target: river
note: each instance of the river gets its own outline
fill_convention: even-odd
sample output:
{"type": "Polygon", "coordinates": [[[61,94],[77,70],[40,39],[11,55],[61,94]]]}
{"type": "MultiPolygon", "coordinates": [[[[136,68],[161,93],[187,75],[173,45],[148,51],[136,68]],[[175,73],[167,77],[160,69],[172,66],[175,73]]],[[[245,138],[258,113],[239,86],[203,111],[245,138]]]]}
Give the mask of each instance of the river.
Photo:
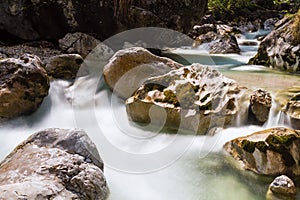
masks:
{"type": "MultiPolygon", "coordinates": [[[[59,80],[51,82],[50,92],[39,109],[31,115],[18,118],[1,124],[0,135],[0,144],[1,148],[0,155],[1,160],[18,144],[31,134],[40,130],[53,127],[62,128],[81,128],[85,130],[96,144],[105,164],[104,170],[110,190],[109,200],[180,200],[184,199],[191,200],[217,200],[222,199],[241,200],[265,199],[265,194],[271,179],[264,179],[254,175],[250,172],[244,172],[232,167],[226,159],[222,150],[224,143],[239,136],[246,135],[269,127],[286,125],[280,118],[280,112],[275,103],[270,114],[270,121],[263,126],[243,125],[225,129],[215,136],[201,136],[178,134],[170,134],[163,130],[153,130],[153,127],[139,127],[128,122],[125,109],[124,102],[113,95],[109,89],[104,86],[97,89],[96,94],[86,89],[80,91],[81,87],[88,88],[92,83],[77,84],[80,97],[89,99],[83,104],[77,105],[75,96],[69,93],[75,88],[70,87],[70,82],[59,80]],[[88,98],[89,94],[93,96],[92,100],[88,98]]],[[[204,48],[193,49],[189,48],[174,49],[164,53],[169,56],[176,54],[190,62],[197,62],[215,67],[227,76],[252,89],[261,88],[269,90],[274,97],[284,90],[294,87],[299,83],[300,77],[295,75],[272,71],[261,66],[253,66],[247,65],[247,61],[257,52],[257,45],[255,46],[241,46],[242,51],[240,55],[235,54],[229,55],[208,55],[204,48]]],[[[251,35],[240,40],[249,40],[257,42],[251,35]]],[[[102,78],[99,85],[104,85],[102,78]]]]}

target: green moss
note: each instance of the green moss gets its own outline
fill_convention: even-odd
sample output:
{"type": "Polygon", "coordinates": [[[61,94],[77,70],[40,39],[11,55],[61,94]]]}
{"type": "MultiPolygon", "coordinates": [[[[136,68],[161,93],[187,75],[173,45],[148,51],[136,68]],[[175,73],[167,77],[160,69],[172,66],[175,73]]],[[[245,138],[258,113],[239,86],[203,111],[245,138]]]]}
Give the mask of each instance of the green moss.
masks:
{"type": "Polygon", "coordinates": [[[162,101],[162,102],[167,103],[174,104],[172,105],[179,106],[179,103],[175,93],[173,91],[169,90],[165,90],[164,92],[164,96],[165,96],[163,100],[162,101]]]}
{"type": "Polygon", "coordinates": [[[287,145],[285,146],[291,145],[291,144],[296,138],[296,136],[294,135],[285,135],[281,136],[269,135],[266,140],[266,142],[270,145],[274,146],[281,145],[287,145]]]}
{"type": "Polygon", "coordinates": [[[197,99],[196,95],[195,94],[194,87],[193,85],[189,83],[184,83],[186,84],[180,84],[176,87],[175,91],[176,90],[177,97],[179,100],[181,108],[188,109],[195,109],[195,106],[197,105],[194,104],[197,99]]]}
{"type": "Polygon", "coordinates": [[[297,94],[290,99],[293,101],[300,101],[300,93],[298,94],[297,94]]]}
{"type": "Polygon", "coordinates": [[[249,64],[254,65],[263,65],[269,67],[270,65],[270,59],[268,54],[266,50],[266,48],[260,47],[258,50],[258,52],[254,57],[249,60],[249,64]]]}
{"type": "Polygon", "coordinates": [[[243,149],[248,152],[251,153],[253,153],[255,150],[255,143],[248,140],[243,140],[241,143],[241,145],[242,149],[243,149]]]}
{"type": "Polygon", "coordinates": [[[292,28],[293,43],[294,45],[298,45],[300,42],[300,8],[298,12],[296,15],[295,14],[293,25],[292,23],[291,30],[292,28]]]}
{"type": "Polygon", "coordinates": [[[264,141],[260,141],[255,143],[255,147],[262,152],[266,153],[266,152],[268,148],[268,147],[264,141]]]}

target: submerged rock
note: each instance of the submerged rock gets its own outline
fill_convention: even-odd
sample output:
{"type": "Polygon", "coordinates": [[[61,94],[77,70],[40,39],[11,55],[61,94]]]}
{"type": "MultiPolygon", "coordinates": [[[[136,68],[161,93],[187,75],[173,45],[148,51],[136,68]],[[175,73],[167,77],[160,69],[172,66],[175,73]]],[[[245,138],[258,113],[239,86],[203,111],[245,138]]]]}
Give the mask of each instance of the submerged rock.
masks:
{"type": "Polygon", "coordinates": [[[177,69],[184,66],[170,59],[156,56],[151,53],[147,50],[143,48],[139,47],[130,48],[118,51],[110,60],[108,64],[104,68],[103,74],[105,80],[107,84],[114,92],[120,96],[125,98],[129,98],[134,92],[142,83],[146,79],[157,75],[161,75],[167,73],[173,69],[177,69]]]}
{"type": "Polygon", "coordinates": [[[224,145],[224,149],[237,161],[240,166],[244,169],[250,170],[258,174],[265,175],[269,175],[274,176],[282,174],[286,174],[293,177],[300,175],[300,158],[299,154],[300,140],[300,133],[299,131],[286,128],[272,128],[266,130],[257,132],[252,134],[248,136],[242,137],[237,138],[228,142],[224,145]]]}
{"type": "Polygon", "coordinates": [[[296,73],[300,73],[300,38],[299,34],[300,28],[300,11],[292,17],[287,17],[283,19],[276,23],[276,27],[269,35],[264,38],[260,44],[258,51],[255,57],[252,58],[248,63],[253,64],[263,65],[284,71],[294,72],[296,73]]]}
{"type": "Polygon", "coordinates": [[[266,197],[267,200],[296,200],[297,189],[293,181],[288,177],[284,175],[282,175],[280,176],[275,178],[274,181],[270,184],[266,197]]]}
{"type": "Polygon", "coordinates": [[[62,55],[54,56],[49,58],[44,61],[45,65],[45,68],[49,76],[51,76],[55,78],[69,79],[73,79],[75,78],[80,67],[83,62],[83,58],[80,55],[76,54],[60,54],[62,55]]]}
{"type": "Polygon", "coordinates": [[[261,124],[265,123],[268,119],[269,114],[272,104],[272,98],[269,92],[266,91],[261,89],[257,89],[251,96],[250,99],[249,114],[249,118],[253,118],[253,120],[250,120],[254,122],[254,123],[257,122],[260,124],[261,124]]]}
{"type": "Polygon", "coordinates": [[[48,129],[34,134],[21,144],[1,162],[0,169],[0,199],[86,199],[105,200],[109,192],[103,172],[103,163],[99,155],[95,145],[89,138],[86,133],[80,130],[48,129]]]}
{"type": "Polygon", "coordinates": [[[0,60],[0,118],[10,118],[34,112],[40,105],[43,101],[44,97],[48,95],[49,85],[49,79],[45,70],[42,65],[41,61],[37,56],[25,54],[18,59],[13,58],[9,58],[0,60]]]}
{"type": "Polygon", "coordinates": [[[287,115],[290,119],[291,125],[294,129],[296,129],[300,130],[300,93],[292,97],[291,99],[286,106],[285,110],[284,110],[287,115]]]}
{"type": "Polygon", "coordinates": [[[239,104],[238,99],[241,99],[244,90],[234,81],[225,77],[219,72],[209,67],[203,66],[199,64],[193,64],[193,65],[174,70],[164,75],[147,79],[140,88],[136,91],[134,95],[126,101],[126,108],[129,119],[135,122],[160,124],[164,121],[164,126],[169,128],[190,130],[200,134],[206,134],[211,128],[222,127],[234,123],[239,109],[239,104]]]}

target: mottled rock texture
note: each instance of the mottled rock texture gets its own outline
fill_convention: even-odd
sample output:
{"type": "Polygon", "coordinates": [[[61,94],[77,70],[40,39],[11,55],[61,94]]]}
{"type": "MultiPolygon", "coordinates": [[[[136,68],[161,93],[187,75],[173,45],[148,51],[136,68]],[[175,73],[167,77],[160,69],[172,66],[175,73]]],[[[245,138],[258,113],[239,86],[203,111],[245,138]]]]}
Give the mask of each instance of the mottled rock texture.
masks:
{"type": "Polygon", "coordinates": [[[52,129],[47,129],[34,134],[22,143],[11,152],[0,165],[0,199],[68,199],[105,200],[109,192],[103,172],[103,163],[94,144],[83,130],[78,130],[52,129]]]}
{"type": "Polygon", "coordinates": [[[18,116],[25,114],[29,114],[37,110],[43,101],[44,97],[48,95],[49,85],[49,79],[47,74],[40,60],[37,56],[25,54],[18,59],[14,58],[9,58],[0,60],[0,118],[10,118],[18,116]]]}
{"type": "Polygon", "coordinates": [[[221,127],[235,123],[235,119],[239,109],[239,101],[242,97],[244,93],[244,88],[240,87],[236,82],[223,76],[220,72],[209,67],[198,64],[193,65],[174,70],[166,74],[147,79],[131,98],[126,101],[126,106],[129,119],[135,122],[146,123],[159,123],[164,122],[164,126],[175,129],[183,129],[190,130],[199,134],[206,134],[211,128],[221,127]],[[155,110],[150,113],[153,109],[155,110]]]}
{"type": "Polygon", "coordinates": [[[300,142],[300,133],[299,131],[286,128],[273,128],[261,131],[260,131],[244,137],[240,137],[230,141],[225,144],[224,148],[238,163],[241,167],[245,169],[250,170],[258,174],[274,176],[284,174],[294,177],[300,175],[300,158],[299,154],[300,142]]]}

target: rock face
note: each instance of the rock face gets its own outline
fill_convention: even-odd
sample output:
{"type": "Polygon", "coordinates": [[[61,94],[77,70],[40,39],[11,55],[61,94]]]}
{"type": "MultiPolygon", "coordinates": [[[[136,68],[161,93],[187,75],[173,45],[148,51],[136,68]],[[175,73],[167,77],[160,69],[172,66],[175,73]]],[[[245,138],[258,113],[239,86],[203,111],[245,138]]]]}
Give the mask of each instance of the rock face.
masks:
{"type": "Polygon", "coordinates": [[[285,18],[276,23],[276,27],[268,36],[264,38],[259,47],[257,55],[248,62],[251,64],[256,64],[263,65],[277,69],[290,72],[300,73],[300,38],[299,34],[300,28],[300,10],[294,17],[290,18],[285,18]]]}
{"type": "Polygon", "coordinates": [[[48,59],[44,61],[45,65],[45,68],[49,76],[51,76],[55,78],[69,79],[73,79],[75,78],[80,67],[83,62],[83,58],[80,55],[76,54],[62,54],[60,55],[51,57],[48,59]]]}
{"type": "Polygon", "coordinates": [[[118,95],[125,98],[129,98],[134,92],[141,84],[144,80],[153,76],[165,74],[173,69],[177,69],[184,66],[170,59],[156,56],[151,53],[147,50],[143,48],[139,47],[130,48],[118,51],[110,60],[108,64],[104,68],[103,74],[106,82],[109,87],[118,95]]]}
{"type": "Polygon", "coordinates": [[[234,139],[225,144],[224,149],[240,164],[242,168],[253,171],[258,174],[275,176],[282,174],[286,174],[292,177],[300,175],[300,167],[299,163],[300,159],[299,153],[300,141],[300,133],[299,131],[286,128],[273,128],[262,131],[251,134],[251,135],[234,139]]]}
{"type": "Polygon", "coordinates": [[[126,108],[129,119],[135,122],[146,123],[152,122],[158,124],[164,121],[164,126],[169,128],[190,130],[203,135],[213,128],[222,127],[235,122],[235,118],[239,108],[238,100],[243,94],[243,89],[234,81],[225,77],[219,72],[209,67],[203,66],[199,64],[193,64],[193,65],[174,70],[164,75],[147,79],[140,88],[136,91],[134,95],[126,101],[126,108]]]}
{"type": "Polygon", "coordinates": [[[293,181],[288,177],[284,175],[282,175],[280,176],[275,178],[273,182],[270,184],[266,197],[267,200],[276,200],[281,199],[292,200],[296,200],[297,189],[293,181]]]}
{"type": "Polygon", "coordinates": [[[10,118],[18,116],[24,114],[28,114],[35,111],[40,105],[43,101],[44,97],[48,95],[49,85],[49,79],[46,72],[42,66],[42,64],[39,58],[33,55],[25,54],[20,59],[10,58],[0,60],[0,118],[10,118]]]}
{"type": "Polygon", "coordinates": [[[91,0],[83,2],[72,0],[63,0],[59,1],[53,0],[43,0],[15,1],[5,0],[0,2],[0,18],[2,19],[0,23],[0,29],[6,30],[10,33],[26,40],[47,39],[58,39],[63,37],[66,33],[79,31],[82,32],[89,32],[98,33],[100,37],[107,37],[116,32],[117,28],[116,21],[114,17],[113,4],[112,0],[103,1],[97,0],[91,0]]]}
{"type": "Polygon", "coordinates": [[[72,54],[76,53],[81,55],[84,59],[99,43],[100,45],[100,41],[93,37],[89,35],[84,33],[77,32],[75,33],[70,33],[66,34],[63,38],[59,40],[59,45],[61,49],[67,53],[71,53],[72,54]]]}
{"type": "Polygon", "coordinates": [[[21,144],[1,162],[0,169],[0,199],[86,199],[105,200],[109,192],[103,172],[103,163],[94,144],[89,138],[86,133],[80,130],[48,129],[34,134],[21,144]]]}
{"type": "Polygon", "coordinates": [[[207,9],[207,0],[189,0],[183,1],[175,0],[158,0],[154,1],[142,0],[134,0],[130,1],[118,0],[90,0],[85,2],[72,0],[39,0],[17,1],[4,0],[0,2],[0,29],[5,30],[10,33],[26,40],[47,39],[57,39],[61,38],[66,34],[72,32],[80,32],[91,33],[101,40],[103,40],[117,33],[122,30],[144,26],[161,26],[166,27],[180,31],[188,31],[194,25],[196,21],[202,17],[207,9]]]}
{"type": "Polygon", "coordinates": [[[249,118],[254,118],[254,119],[250,121],[256,121],[261,124],[266,122],[268,119],[269,114],[272,104],[272,98],[269,92],[266,91],[261,89],[258,89],[251,95],[250,100],[249,114],[249,118]]]}
{"type": "Polygon", "coordinates": [[[291,98],[291,99],[288,103],[285,109],[285,112],[290,119],[292,127],[295,129],[296,129],[300,130],[300,94],[296,94],[295,96],[291,98]]]}

